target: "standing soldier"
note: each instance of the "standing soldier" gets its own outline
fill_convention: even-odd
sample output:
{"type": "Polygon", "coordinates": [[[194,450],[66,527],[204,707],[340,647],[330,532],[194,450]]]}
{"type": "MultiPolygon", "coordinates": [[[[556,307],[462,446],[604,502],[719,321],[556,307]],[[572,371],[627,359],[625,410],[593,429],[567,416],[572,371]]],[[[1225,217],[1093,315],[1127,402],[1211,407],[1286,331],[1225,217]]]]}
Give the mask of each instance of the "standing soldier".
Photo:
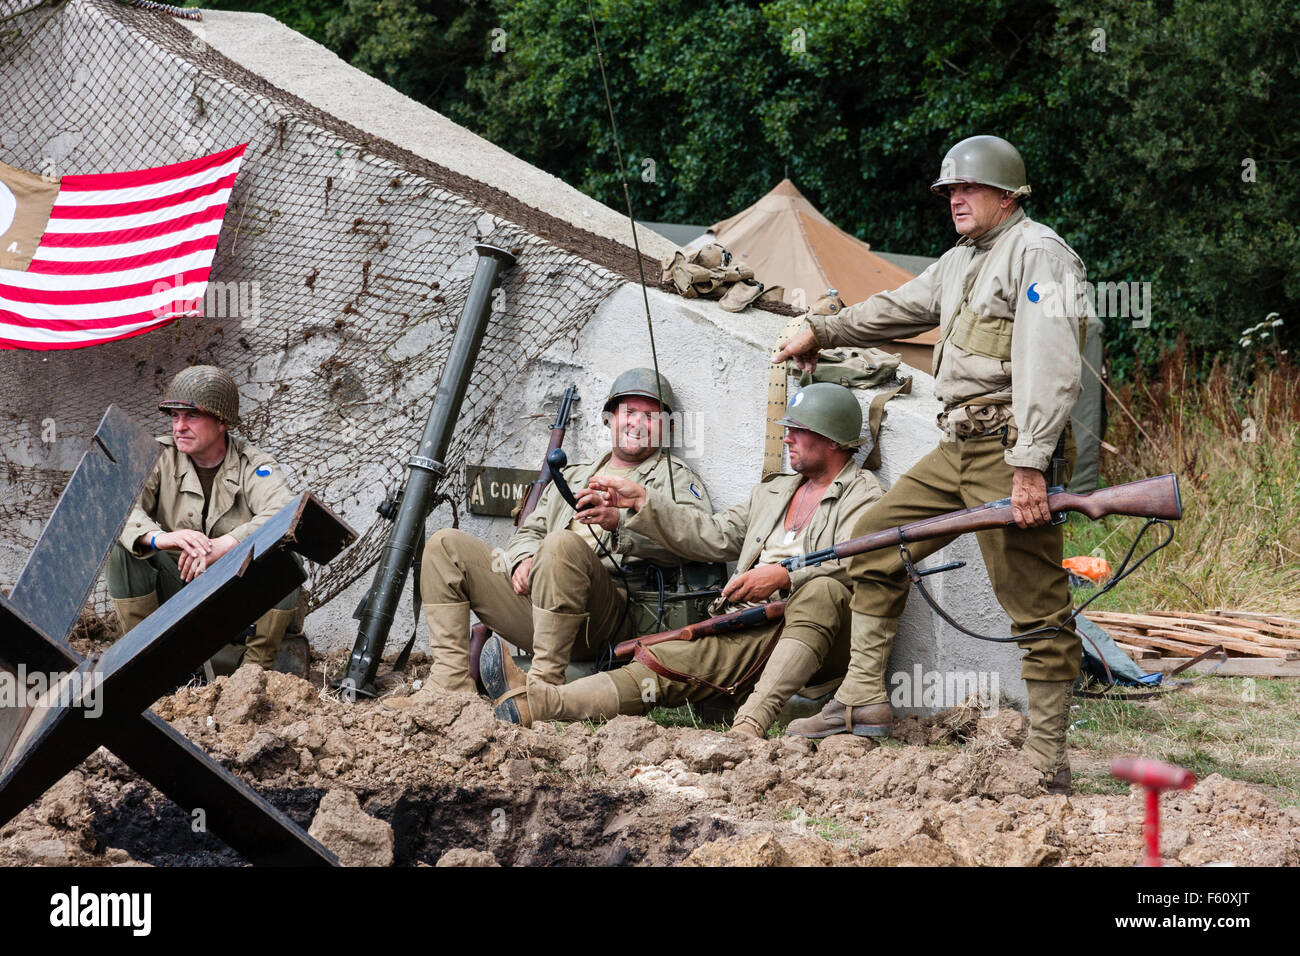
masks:
{"type": "MultiPolygon", "coordinates": [[[[624,582],[634,591],[643,587],[647,563],[673,568],[680,562],[670,552],[641,535],[593,535],[551,483],[528,519],[513,534],[504,553],[458,529],[442,529],[431,536],[422,556],[421,589],[433,661],[426,682],[430,694],[448,691],[477,692],[470,671],[470,610],[488,627],[514,645],[533,651],[529,683],[563,684],[569,660],[597,660],[608,639],[616,642],[632,635],[634,623],[624,582]]],[[[671,481],[678,502],[707,513],[711,507],[701,479],[684,462],[661,453],[661,437],[676,405],[670,383],[650,369],[638,368],[621,373],[611,386],[603,411],[611,431],[612,449],[594,463],[569,466],[562,474],[577,489],[596,473],[623,476],[667,492],[671,481]]],[[[398,710],[410,706],[410,698],[396,698],[385,702],[398,710]]]]}
{"type": "MultiPolygon", "coordinates": [[[[228,433],[239,424],[239,391],[230,375],[215,366],[192,366],[175,375],[158,407],[171,416],[171,435],[157,438],[164,448],[111,555],[107,569],[108,590],[118,616],[123,635],[255,531],[292,498],[279,466],[270,456],[228,433]]],[[[297,607],[300,589],[294,591],[255,622],[253,636],[246,638],[243,662],[270,668],[297,607]]]]}
{"type": "Polygon", "coordinates": [[[735,685],[737,694],[753,688],[733,722],[732,733],[751,740],[763,737],[783,705],[801,688],[842,677],[848,658],[848,577],[838,562],[788,570],[779,562],[845,540],[860,515],[882,494],[878,482],[851,459],[861,440],[862,412],[854,393],[839,384],[819,383],[796,393],[783,420],[793,475],[780,475],[755,487],[748,500],[717,516],[671,503],[663,491],[605,474],[595,477],[580,497],[594,504],[582,519],[616,530],[619,536],[644,534],[686,559],[708,562],[738,560],[736,573],[723,590],[720,613],[789,595],[784,619],[724,636],[661,643],[646,649],[642,658],[612,672],[596,674],[562,687],[528,687],[500,644],[491,641],[484,647],[481,670],[488,691],[507,705],[497,714],[524,724],[547,719],[575,720],[647,713],[651,708],[701,701],[735,685]]]}
{"type": "MultiPolygon", "coordinates": [[[[1050,524],[1044,472],[1058,456],[1071,468],[1074,450],[1069,431],[1070,411],[1080,391],[1080,325],[1085,312],[1083,262],[1052,229],[1026,218],[1019,201],[1030,193],[1021,156],[1009,142],[994,136],[975,136],[959,142],[947,154],[931,190],[946,197],[960,240],[917,278],[831,316],[810,316],[809,325],[786,342],[773,361],[793,359],[800,368],[814,367],[819,348],[862,345],[911,336],[939,324],[942,336],[933,356],[936,395],[942,403],[940,445],[897,481],[854,529],[855,536],[1010,496],[1017,528],[982,532],[977,536],[995,594],[1013,622],[1013,635],[1063,625],[1071,613],[1071,598],[1062,561],[1063,528],[1050,524]]],[[[847,731],[866,736],[889,736],[893,723],[885,687],[886,666],[909,585],[898,554],[886,549],[854,557],[848,570],[854,582],[852,653],[847,678],[821,714],[791,723],[788,733],[816,738],[847,731]]],[[[1025,651],[1021,672],[1028,689],[1030,731],[1025,747],[1051,792],[1068,792],[1070,779],[1065,740],[1072,687],[1080,668],[1081,640],[1071,625],[1054,634],[1018,642],[1025,651]]],[[[948,545],[950,538],[909,545],[914,561],[948,545]]]]}

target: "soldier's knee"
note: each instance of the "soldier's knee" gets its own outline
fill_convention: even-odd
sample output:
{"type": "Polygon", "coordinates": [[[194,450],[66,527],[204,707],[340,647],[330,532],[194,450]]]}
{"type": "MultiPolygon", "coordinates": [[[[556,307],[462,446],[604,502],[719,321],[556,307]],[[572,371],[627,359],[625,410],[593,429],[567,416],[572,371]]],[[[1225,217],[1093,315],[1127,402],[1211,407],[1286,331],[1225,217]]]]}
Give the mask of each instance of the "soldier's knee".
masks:
{"type": "Polygon", "coordinates": [[[585,557],[591,550],[581,536],[571,530],[563,529],[549,534],[544,538],[534,558],[534,564],[557,558],[571,562],[573,559],[585,557]]]}
{"type": "Polygon", "coordinates": [[[423,560],[446,561],[455,562],[464,544],[468,541],[477,541],[473,536],[459,529],[451,528],[443,528],[433,533],[427,540],[423,554],[423,560]]]}
{"type": "Polygon", "coordinates": [[[795,591],[791,601],[798,600],[801,605],[815,602],[834,605],[839,611],[847,610],[851,595],[850,590],[841,582],[829,576],[818,576],[808,581],[795,591]]]}

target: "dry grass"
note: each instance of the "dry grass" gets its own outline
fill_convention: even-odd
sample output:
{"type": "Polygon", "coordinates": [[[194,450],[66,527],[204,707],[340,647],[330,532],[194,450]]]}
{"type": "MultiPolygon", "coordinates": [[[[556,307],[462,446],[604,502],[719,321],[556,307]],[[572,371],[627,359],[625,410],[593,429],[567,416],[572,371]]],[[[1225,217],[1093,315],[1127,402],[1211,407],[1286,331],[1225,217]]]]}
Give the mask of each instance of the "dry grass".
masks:
{"type": "MultiPolygon", "coordinates": [[[[1300,376],[1284,355],[1247,369],[1216,365],[1205,380],[1197,380],[1181,351],[1168,357],[1157,373],[1122,388],[1111,401],[1109,440],[1119,454],[1102,453],[1102,473],[1108,485],[1171,472],[1178,475],[1185,517],[1175,524],[1175,542],[1151,559],[1139,572],[1093,606],[1102,609],[1141,611],[1225,607],[1293,614],[1300,613],[1300,376]]],[[[1089,554],[1099,547],[1114,568],[1140,525],[1139,520],[1114,518],[1092,523],[1075,515],[1067,531],[1067,554],[1089,554]]]]}

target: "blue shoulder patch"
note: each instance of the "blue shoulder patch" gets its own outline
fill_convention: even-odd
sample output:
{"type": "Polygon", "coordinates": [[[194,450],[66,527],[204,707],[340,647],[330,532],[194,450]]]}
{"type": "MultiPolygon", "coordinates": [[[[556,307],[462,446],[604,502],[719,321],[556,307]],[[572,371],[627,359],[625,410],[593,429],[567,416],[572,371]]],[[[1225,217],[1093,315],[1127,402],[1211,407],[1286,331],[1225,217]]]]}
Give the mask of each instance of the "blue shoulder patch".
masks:
{"type": "Polygon", "coordinates": [[[264,465],[257,468],[255,474],[261,477],[267,477],[271,475],[272,468],[264,465]]]}
{"type": "Polygon", "coordinates": [[[1027,297],[1030,302],[1038,302],[1040,299],[1040,295],[1035,287],[1037,283],[1031,283],[1031,284],[1027,291],[1027,297]]]}
{"type": "Polygon", "coordinates": [[[689,490],[697,499],[702,500],[702,496],[700,492],[696,487],[693,482],[689,484],[689,490]]]}

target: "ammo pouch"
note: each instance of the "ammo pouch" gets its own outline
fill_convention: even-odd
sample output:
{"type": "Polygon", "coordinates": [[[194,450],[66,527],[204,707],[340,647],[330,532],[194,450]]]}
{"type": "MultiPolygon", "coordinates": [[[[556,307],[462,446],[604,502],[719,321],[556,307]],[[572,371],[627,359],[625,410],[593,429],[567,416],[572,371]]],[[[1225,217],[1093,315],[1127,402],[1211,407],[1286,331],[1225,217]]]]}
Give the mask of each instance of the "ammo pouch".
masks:
{"type": "Polygon", "coordinates": [[[678,628],[704,620],[711,616],[707,611],[715,596],[706,596],[683,601],[665,601],[678,590],[678,583],[684,576],[685,590],[691,592],[721,588],[726,580],[726,565],[686,562],[680,567],[662,567],[650,564],[641,565],[629,574],[631,611],[633,629],[638,637],[678,628]]]}
{"type": "Polygon", "coordinates": [[[954,327],[947,340],[967,353],[1003,362],[1010,361],[1013,323],[1012,318],[999,318],[976,314],[964,302],[954,322],[954,327]]]}

